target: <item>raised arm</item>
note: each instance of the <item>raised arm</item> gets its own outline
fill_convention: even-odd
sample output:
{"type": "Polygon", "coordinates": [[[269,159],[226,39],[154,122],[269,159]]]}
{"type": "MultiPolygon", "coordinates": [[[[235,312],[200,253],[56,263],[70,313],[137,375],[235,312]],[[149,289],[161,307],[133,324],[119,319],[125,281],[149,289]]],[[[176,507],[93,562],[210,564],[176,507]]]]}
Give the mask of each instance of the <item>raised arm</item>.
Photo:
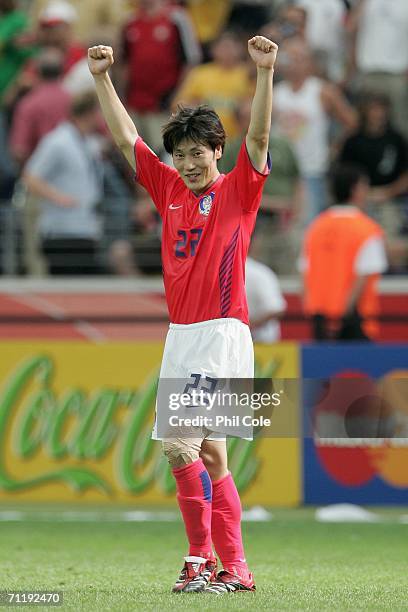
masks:
{"type": "Polygon", "coordinates": [[[108,73],[108,70],[114,62],[112,47],[100,45],[88,48],[88,64],[95,81],[96,90],[104,117],[115,142],[122,152],[133,169],[136,170],[135,166],[134,147],[138,134],[137,130],[133,122],[119,98],[116,92],[108,73]]]}
{"type": "Polygon", "coordinates": [[[254,167],[260,172],[264,171],[267,159],[267,153],[269,141],[269,135],[271,123],[272,105],[272,87],[274,66],[276,59],[278,47],[275,43],[262,36],[255,36],[248,41],[248,51],[257,68],[257,77],[255,94],[252,102],[250,123],[246,139],[246,143],[249,156],[254,167]]]}

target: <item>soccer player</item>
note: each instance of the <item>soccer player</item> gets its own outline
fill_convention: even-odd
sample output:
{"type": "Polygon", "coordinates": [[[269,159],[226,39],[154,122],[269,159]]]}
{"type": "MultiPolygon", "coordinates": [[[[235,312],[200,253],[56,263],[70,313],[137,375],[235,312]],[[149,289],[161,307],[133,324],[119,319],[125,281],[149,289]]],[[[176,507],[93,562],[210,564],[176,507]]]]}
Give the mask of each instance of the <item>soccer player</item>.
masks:
{"type": "MultiPolygon", "coordinates": [[[[115,141],[136,173],[136,180],[147,189],[162,218],[162,258],[165,289],[171,323],[165,345],[160,378],[191,378],[196,389],[208,389],[221,378],[253,378],[253,346],[248,324],[248,313],[244,285],[245,262],[263,187],[270,165],[267,151],[271,118],[273,70],[277,53],[277,44],[261,36],[255,36],[248,41],[248,51],[257,69],[257,79],[248,131],[239,153],[235,168],[225,176],[218,172],[217,163],[223,152],[225,133],[217,114],[205,104],[194,108],[180,107],[163,128],[163,145],[173,159],[174,168],[163,164],[139,136],[136,128],[118,97],[107,72],[114,62],[112,47],[99,45],[88,49],[88,59],[103,113],[115,141]]],[[[173,592],[208,592],[223,593],[255,590],[254,580],[245,560],[241,532],[241,504],[233,479],[227,468],[226,441],[203,429],[197,429],[197,437],[162,439],[163,450],[172,468],[177,488],[177,496],[189,543],[189,553],[173,592]],[[223,565],[224,570],[217,574],[213,545],[223,565]]]]}

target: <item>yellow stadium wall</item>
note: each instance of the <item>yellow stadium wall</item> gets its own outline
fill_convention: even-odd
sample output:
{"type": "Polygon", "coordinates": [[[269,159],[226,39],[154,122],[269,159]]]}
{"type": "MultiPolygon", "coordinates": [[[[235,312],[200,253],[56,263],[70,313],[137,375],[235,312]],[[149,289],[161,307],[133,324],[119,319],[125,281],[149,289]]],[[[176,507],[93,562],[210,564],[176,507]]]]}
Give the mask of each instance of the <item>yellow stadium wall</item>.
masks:
{"type": "MultiPolygon", "coordinates": [[[[162,344],[149,342],[92,344],[77,342],[13,342],[0,342],[0,501],[15,502],[80,502],[92,504],[167,505],[174,503],[174,480],[160,451],[160,444],[150,439],[154,408],[155,388],[162,352],[162,344]]],[[[288,438],[258,438],[252,443],[236,439],[230,442],[230,466],[239,488],[244,505],[293,506],[301,502],[300,437],[288,438]]],[[[257,374],[265,377],[294,378],[299,377],[299,347],[294,343],[283,343],[270,347],[256,347],[257,374]]]]}

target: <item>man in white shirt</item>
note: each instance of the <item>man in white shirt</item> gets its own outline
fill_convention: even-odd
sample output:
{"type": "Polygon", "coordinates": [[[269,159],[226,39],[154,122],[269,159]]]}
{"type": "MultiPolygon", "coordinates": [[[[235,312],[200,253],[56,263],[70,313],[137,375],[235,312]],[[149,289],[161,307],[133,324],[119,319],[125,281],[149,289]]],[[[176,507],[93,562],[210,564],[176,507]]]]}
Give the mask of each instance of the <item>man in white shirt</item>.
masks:
{"type": "Polygon", "coordinates": [[[347,12],[345,2],[341,0],[296,0],[296,6],[305,9],[307,15],[306,22],[306,40],[322,66],[329,79],[335,82],[340,82],[344,79],[345,57],[345,26],[347,12]]]}
{"type": "Polygon", "coordinates": [[[355,62],[359,77],[359,88],[385,93],[391,98],[394,122],[404,134],[408,136],[408,4],[407,0],[360,0],[356,5],[351,15],[350,28],[355,36],[355,62]]]}
{"type": "Polygon", "coordinates": [[[348,102],[338,86],[313,76],[313,65],[311,51],[305,42],[297,37],[285,41],[280,47],[283,58],[282,72],[283,78],[274,88],[274,106],[275,124],[278,132],[286,137],[293,147],[299,166],[301,176],[304,181],[305,191],[304,224],[308,225],[327,205],[326,176],[330,160],[330,123],[333,118],[344,130],[351,131],[356,127],[358,122],[357,113],[348,102]]]}
{"type": "Polygon", "coordinates": [[[254,342],[269,344],[280,340],[281,334],[279,319],[285,311],[287,304],[281,292],[278,279],[274,272],[267,266],[252,257],[248,257],[246,264],[246,288],[250,322],[251,332],[254,342]]]}
{"type": "Polygon", "coordinates": [[[39,199],[40,211],[38,227],[43,255],[47,261],[49,274],[95,274],[100,272],[98,253],[101,226],[97,206],[103,195],[103,179],[100,167],[100,157],[92,137],[99,123],[99,117],[96,97],[91,92],[73,99],[70,120],[60,124],[43,138],[24,168],[23,181],[29,193],[39,199]]]}

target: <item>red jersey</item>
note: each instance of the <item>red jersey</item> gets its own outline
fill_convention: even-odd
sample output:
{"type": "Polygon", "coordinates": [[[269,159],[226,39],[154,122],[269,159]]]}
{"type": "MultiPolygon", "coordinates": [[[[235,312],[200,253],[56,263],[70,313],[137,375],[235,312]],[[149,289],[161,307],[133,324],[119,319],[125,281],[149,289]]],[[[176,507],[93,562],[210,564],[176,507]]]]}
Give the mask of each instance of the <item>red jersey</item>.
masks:
{"type": "Polygon", "coordinates": [[[187,188],[176,170],[161,162],[139,137],[135,143],[136,180],[147,189],[162,218],[162,260],[165,289],[170,318],[172,323],[187,324],[227,317],[239,319],[248,325],[248,311],[245,290],[245,263],[265,180],[269,172],[270,162],[268,155],[268,167],[265,173],[258,172],[252,165],[244,142],[240,150],[235,168],[228,174],[219,176],[206,192],[197,196],[187,188]]]}
{"type": "Polygon", "coordinates": [[[69,46],[69,48],[65,51],[65,55],[63,67],[63,74],[66,75],[73,66],[82,59],[87,56],[87,51],[83,45],[79,43],[74,43],[69,46]]]}
{"type": "Polygon", "coordinates": [[[122,35],[123,58],[128,63],[128,81],[126,99],[126,106],[132,109],[143,112],[156,112],[167,106],[168,98],[178,84],[183,68],[185,64],[194,64],[200,61],[200,51],[191,25],[185,12],[181,9],[169,6],[165,8],[153,17],[148,16],[142,11],[124,27],[122,35]]]}

